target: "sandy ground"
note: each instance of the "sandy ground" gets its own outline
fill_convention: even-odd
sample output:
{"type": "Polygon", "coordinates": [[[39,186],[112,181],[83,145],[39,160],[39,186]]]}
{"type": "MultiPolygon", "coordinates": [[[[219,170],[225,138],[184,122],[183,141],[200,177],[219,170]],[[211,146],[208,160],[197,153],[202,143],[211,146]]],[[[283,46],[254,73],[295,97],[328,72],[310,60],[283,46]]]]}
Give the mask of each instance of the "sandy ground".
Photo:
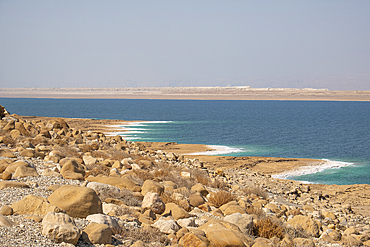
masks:
{"type": "Polygon", "coordinates": [[[175,99],[198,100],[293,100],[328,101],[370,101],[370,91],[334,91],[319,89],[289,89],[267,88],[231,87],[158,87],[156,88],[0,88],[0,97],[7,98],[78,98],[101,99],[175,99]]]}

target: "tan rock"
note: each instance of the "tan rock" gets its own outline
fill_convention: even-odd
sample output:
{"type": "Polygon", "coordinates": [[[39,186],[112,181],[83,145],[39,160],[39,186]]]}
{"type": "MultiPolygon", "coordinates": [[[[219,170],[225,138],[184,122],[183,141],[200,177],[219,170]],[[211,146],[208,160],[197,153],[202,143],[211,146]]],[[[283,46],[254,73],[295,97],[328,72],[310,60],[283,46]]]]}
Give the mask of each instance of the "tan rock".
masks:
{"type": "Polygon", "coordinates": [[[165,205],[162,200],[158,195],[157,193],[147,192],[145,196],[144,197],[142,204],[142,209],[149,209],[153,211],[154,213],[158,214],[162,214],[165,210],[165,205]]]}
{"type": "Polygon", "coordinates": [[[236,201],[232,201],[228,203],[221,206],[220,208],[225,216],[228,215],[230,215],[236,213],[245,214],[246,212],[236,201]]]}
{"type": "Polygon", "coordinates": [[[307,216],[299,215],[297,215],[295,216],[286,223],[289,224],[296,228],[299,227],[303,228],[304,230],[310,234],[315,237],[319,237],[319,232],[320,228],[316,221],[307,216]]]}
{"type": "Polygon", "coordinates": [[[42,216],[36,215],[29,215],[25,216],[25,219],[29,219],[34,221],[37,222],[42,222],[43,218],[42,216]]]}
{"type": "Polygon", "coordinates": [[[12,210],[13,208],[14,214],[25,215],[33,214],[40,215],[44,215],[50,212],[61,212],[60,208],[54,205],[51,205],[46,199],[39,196],[31,195],[27,195],[21,200],[12,204],[11,206],[12,210]]]}
{"type": "Polygon", "coordinates": [[[104,224],[100,224],[93,222],[92,222],[85,228],[82,234],[82,235],[84,242],[95,244],[110,244],[112,243],[112,239],[111,234],[112,236],[112,231],[110,227],[104,224]]]}
{"type": "Polygon", "coordinates": [[[85,167],[77,162],[73,159],[72,159],[66,162],[61,169],[60,173],[65,179],[84,180],[85,172],[85,167]]]}
{"type": "Polygon", "coordinates": [[[0,215],[0,226],[11,227],[14,225],[15,225],[13,221],[6,217],[7,216],[0,215]]]}
{"type": "Polygon", "coordinates": [[[100,224],[104,224],[108,226],[112,231],[113,234],[121,234],[122,228],[118,220],[114,217],[102,214],[93,214],[88,216],[87,215],[86,219],[92,222],[94,222],[100,224]]]}
{"type": "Polygon", "coordinates": [[[165,210],[163,214],[164,215],[170,215],[176,220],[180,219],[187,218],[189,217],[189,213],[187,212],[182,208],[176,204],[174,203],[168,203],[166,204],[165,205],[165,210]]]}
{"type": "Polygon", "coordinates": [[[12,173],[8,171],[4,171],[2,174],[2,179],[5,180],[10,180],[12,177],[12,173]]]}
{"type": "Polygon", "coordinates": [[[196,235],[192,233],[186,233],[185,235],[181,237],[179,242],[179,246],[188,247],[207,247],[209,243],[208,241],[206,242],[205,242],[196,235]]]}
{"type": "Polygon", "coordinates": [[[95,214],[102,213],[102,204],[96,193],[93,189],[68,185],[64,185],[52,193],[48,198],[49,202],[54,205],[66,211],[66,213],[72,217],[76,217],[83,218],[91,214],[95,214]]]}
{"type": "Polygon", "coordinates": [[[238,226],[241,231],[245,234],[249,234],[252,231],[254,223],[253,222],[253,217],[250,215],[246,214],[234,213],[234,214],[226,216],[223,220],[229,222],[238,226]]]}
{"type": "Polygon", "coordinates": [[[12,120],[10,121],[3,127],[3,131],[10,131],[15,129],[15,122],[16,121],[12,120]]]}
{"type": "Polygon", "coordinates": [[[69,243],[76,245],[80,236],[80,230],[76,226],[73,219],[66,214],[50,212],[43,218],[42,223],[43,229],[41,233],[54,241],[58,243],[64,242],[69,243]]]}
{"type": "Polygon", "coordinates": [[[359,240],[358,240],[352,236],[342,236],[341,242],[345,245],[348,246],[354,247],[358,246],[362,246],[362,242],[359,240]]]}
{"type": "Polygon", "coordinates": [[[140,191],[140,185],[132,179],[128,177],[120,177],[122,178],[116,177],[87,177],[87,180],[91,182],[96,182],[100,183],[107,184],[118,187],[119,188],[128,189],[132,191],[140,191]]]}
{"type": "Polygon", "coordinates": [[[176,233],[180,228],[172,217],[166,217],[168,218],[162,217],[160,219],[155,222],[155,223],[151,225],[156,228],[160,231],[167,234],[176,234],[176,233]]]}
{"type": "Polygon", "coordinates": [[[11,172],[9,173],[14,173],[16,169],[20,166],[30,167],[31,166],[27,163],[23,161],[17,161],[9,165],[6,169],[6,171],[11,172]]]}
{"type": "Polygon", "coordinates": [[[31,148],[28,148],[20,152],[20,155],[26,157],[35,157],[35,150],[31,148]]]}
{"type": "Polygon", "coordinates": [[[29,185],[26,184],[22,182],[18,182],[6,181],[0,181],[0,189],[12,187],[19,188],[29,188],[29,185]]]}
{"type": "Polygon", "coordinates": [[[190,205],[194,206],[192,207],[197,207],[203,204],[204,204],[205,200],[202,195],[198,192],[198,193],[190,195],[189,198],[190,205]]]}
{"type": "Polygon", "coordinates": [[[17,140],[21,135],[21,132],[18,130],[15,129],[11,130],[9,134],[10,134],[10,136],[13,140],[17,140]]]}
{"type": "Polygon", "coordinates": [[[193,192],[198,192],[202,194],[202,196],[205,196],[203,197],[207,196],[208,192],[209,194],[208,190],[201,184],[199,183],[195,185],[191,188],[192,193],[193,192]]]}
{"type": "Polygon", "coordinates": [[[156,193],[159,195],[162,195],[164,191],[164,186],[159,183],[152,180],[146,180],[142,186],[141,190],[141,194],[145,196],[147,192],[151,192],[156,193]]]}
{"type": "Polygon", "coordinates": [[[13,152],[7,149],[0,149],[0,156],[10,158],[15,158],[16,156],[13,152]]]}
{"type": "Polygon", "coordinates": [[[343,235],[339,232],[335,230],[332,230],[327,233],[329,237],[330,236],[334,241],[340,241],[342,236],[343,235]]]}
{"type": "Polygon", "coordinates": [[[6,205],[4,205],[4,206],[0,208],[0,214],[6,216],[11,215],[13,214],[13,210],[10,206],[6,205]]]}
{"type": "Polygon", "coordinates": [[[306,247],[314,247],[315,245],[315,244],[311,239],[303,238],[295,238],[294,237],[293,242],[295,245],[295,246],[306,247]]]}
{"type": "Polygon", "coordinates": [[[26,177],[30,176],[37,177],[39,176],[35,168],[32,167],[20,166],[15,170],[13,177],[20,177],[18,178],[26,177]]]}

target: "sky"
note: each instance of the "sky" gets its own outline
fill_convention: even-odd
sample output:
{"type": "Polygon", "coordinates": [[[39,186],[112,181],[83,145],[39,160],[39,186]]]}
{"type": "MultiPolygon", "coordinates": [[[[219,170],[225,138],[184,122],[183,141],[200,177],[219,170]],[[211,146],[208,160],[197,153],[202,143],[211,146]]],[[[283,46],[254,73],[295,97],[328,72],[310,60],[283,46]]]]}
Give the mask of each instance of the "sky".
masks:
{"type": "Polygon", "coordinates": [[[135,1],[117,0],[62,0],[0,0],[0,87],[153,87],[204,86],[250,86],[254,87],[327,88],[333,90],[370,90],[370,0],[365,0],[269,0],[250,1],[246,0],[178,0],[158,1],[140,0],[135,1]]]}

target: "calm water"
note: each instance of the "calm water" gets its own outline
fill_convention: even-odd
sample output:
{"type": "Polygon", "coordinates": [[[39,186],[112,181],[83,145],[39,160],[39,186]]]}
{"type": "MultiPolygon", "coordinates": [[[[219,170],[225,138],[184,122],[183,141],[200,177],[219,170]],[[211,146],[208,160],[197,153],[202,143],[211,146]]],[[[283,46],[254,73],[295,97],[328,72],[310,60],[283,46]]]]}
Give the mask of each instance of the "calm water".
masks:
{"type": "Polygon", "coordinates": [[[230,148],[229,152],[238,151],[228,155],[239,156],[261,156],[317,158],[352,163],[352,165],[336,169],[330,169],[317,173],[293,178],[316,183],[337,184],[370,183],[370,102],[329,102],[285,101],[223,101],[171,100],[100,100],[72,99],[10,99],[0,98],[0,103],[11,113],[22,115],[51,116],[60,117],[114,119],[152,121],[124,127],[130,130],[130,134],[125,134],[125,138],[133,140],[150,141],[168,141],[180,143],[193,143],[226,146],[230,148]]]}

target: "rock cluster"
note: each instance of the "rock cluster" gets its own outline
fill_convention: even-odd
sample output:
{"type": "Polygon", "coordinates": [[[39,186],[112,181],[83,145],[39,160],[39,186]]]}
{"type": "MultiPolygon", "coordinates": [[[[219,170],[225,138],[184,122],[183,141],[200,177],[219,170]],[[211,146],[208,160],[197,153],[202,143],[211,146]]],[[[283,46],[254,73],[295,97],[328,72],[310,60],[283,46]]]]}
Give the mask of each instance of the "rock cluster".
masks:
{"type": "Polygon", "coordinates": [[[146,149],[139,143],[125,141],[119,136],[113,136],[72,128],[62,118],[48,121],[28,121],[17,115],[11,115],[0,105],[0,245],[5,246],[98,246],[276,246],[370,246],[370,219],[355,212],[350,205],[335,195],[318,190],[314,186],[301,184],[297,182],[280,180],[245,169],[219,169],[205,168],[199,160],[187,158],[178,154],[146,149]]]}

